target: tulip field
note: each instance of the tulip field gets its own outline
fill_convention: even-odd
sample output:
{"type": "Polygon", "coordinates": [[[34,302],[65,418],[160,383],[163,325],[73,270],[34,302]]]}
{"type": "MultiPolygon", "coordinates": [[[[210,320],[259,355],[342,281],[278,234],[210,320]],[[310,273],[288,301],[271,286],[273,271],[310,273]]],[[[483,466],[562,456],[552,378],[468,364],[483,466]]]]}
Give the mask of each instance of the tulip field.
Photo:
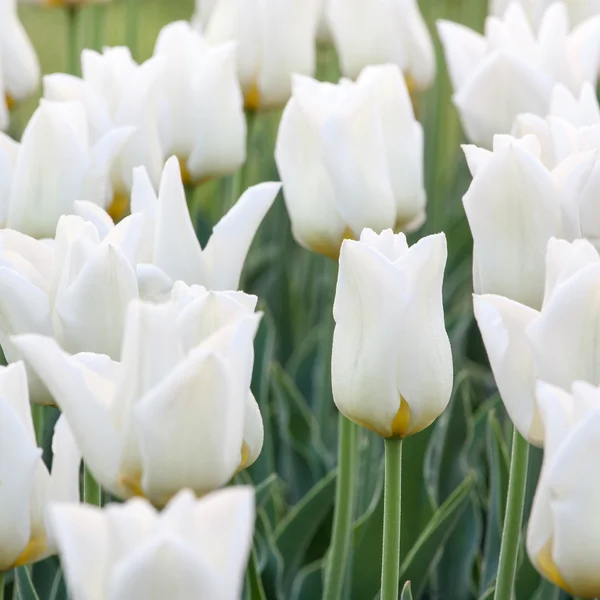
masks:
{"type": "Polygon", "coordinates": [[[0,600],[575,600],[600,598],[600,103],[600,0],[0,0],[0,600]]]}

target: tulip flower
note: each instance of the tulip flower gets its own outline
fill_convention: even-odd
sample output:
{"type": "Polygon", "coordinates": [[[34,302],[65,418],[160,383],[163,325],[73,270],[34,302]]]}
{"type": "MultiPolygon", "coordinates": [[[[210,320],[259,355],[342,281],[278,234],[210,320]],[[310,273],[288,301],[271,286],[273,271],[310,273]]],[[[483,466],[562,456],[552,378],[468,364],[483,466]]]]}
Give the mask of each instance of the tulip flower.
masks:
{"type": "Polygon", "coordinates": [[[52,444],[53,454],[52,470],[49,474],[42,458],[42,450],[37,447],[27,389],[27,378],[23,363],[19,362],[6,367],[0,366],[0,479],[2,486],[0,497],[0,573],[13,567],[35,562],[55,553],[54,543],[47,528],[46,511],[49,503],[55,501],[79,502],[79,470],[81,458],[64,417],[60,418],[56,425],[52,444]]]}
{"type": "Polygon", "coordinates": [[[238,486],[215,492],[197,501],[189,490],[180,491],[160,514],[147,501],[137,498],[121,505],[111,504],[103,510],[87,505],[54,505],[50,512],[50,518],[57,540],[70,598],[77,600],[139,599],[160,600],[170,596],[177,599],[190,598],[197,600],[239,600],[242,595],[245,568],[250,551],[254,524],[254,493],[250,487],[238,486]]]}
{"type": "MultiPolygon", "coordinates": [[[[140,217],[129,217],[102,240],[93,224],[75,216],[61,218],[53,244],[36,240],[12,230],[0,230],[0,344],[9,363],[18,360],[22,357],[10,340],[11,335],[30,333],[54,336],[63,347],[72,353],[96,351],[119,359],[126,309],[129,301],[138,296],[136,269],[133,260],[141,234],[140,217]]],[[[34,375],[30,372],[31,400],[37,403],[47,404],[53,402],[45,388],[34,375]]]]}
{"type": "Polygon", "coordinates": [[[253,339],[260,316],[252,313],[256,299],[225,292],[208,292],[202,288],[182,291],[178,285],[170,302],[159,304],[132,301],[129,305],[119,371],[94,372],[64,352],[52,338],[37,335],[13,336],[12,341],[51,392],[69,422],[88,468],[99,483],[117,497],[145,496],[161,507],[181,489],[188,487],[201,495],[225,485],[239,469],[247,467],[256,459],[262,445],[262,422],[257,405],[249,389],[253,365],[253,339]]]}
{"type": "Polygon", "coordinates": [[[192,182],[197,182],[208,177],[228,175],[234,172],[244,163],[246,154],[246,123],[243,108],[243,98],[236,74],[236,44],[227,43],[212,47],[187,22],[179,21],[168,25],[161,30],[154,51],[154,55],[165,62],[162,76],[160,122],[161,136],[166,156],[177,155],[181,161],[186,179],[192,182]]]}
{"type": "Polygon", "coordinates": [[[435,54],[432,40],[416,0],[329,0],[326,10],[334,42],[338,52],[342,73],[346,76],[354,80],[366,66],[388,63],[394,63],[404,72],[407,78],[416,89],[425,89],[431,86],[435,77],[435,54]]]}
{"type": "Polygon", "coordinates": [[[600,534],[598,529],[597,510],[600,495],[595,484],[599,475],[596,457],[600,438],[600,389],[582,381],[574,382],[569,392],[541,381],[537,385],[537,403],[545,431],[544,458],[530,517],[527,534],[527,551],[532,562],[541,574],[574,596],[592,599],[600,594],[600,574],[597,567],[600,556],[600,534]]]}
{"type": "Polygon", "coordinates": [[[25,99],[35,94],[40,80],[40,66],[34,49],[28,36],[19,19],[17,12],[16,0],[0,0],[0,131],[7,129],[9,122],[8,111],[12,102],[17,102],[25,99]]]}
{"type": "Polygon", "coordinates": [[[116,158],[131,132],[130,128],[114,129],[93,145],[89,142],[84,106],[77,102],[52,102],[43,100],[26,127],[20,145],[13,142],[0,133],[0,166],[0,170],[6,173],[7,179],[0,184],[0,216],[5,215],[1,225],[38,238],[53,236],[60,217],[73,212],[73,203],[79,199],[85,199],[104,207],[109,204],[113,196],[110,173],[116,158]]]}
{"type": "Polygon", "coordinates": [[[577,240],[572,243],[552,238],[548,245],[544,304],[539,311],[505,297],[491,294],[477,295],[473,298],[475,314],[499,391],[508,413],[516,428],[530,443],[540,446],[544,441],[544,432],[541,419],[535,402],[535,381],[540,379],[568,391],[574,381],[583,380],[600,385],[600,375],[597,368],[600,360],[600,349],[597,344],[600,334],[598,327],[600,320],[600,254],[587,240],[577,240]]]}
{"type": "Polygon", "coordinates": [[[536,138],[530,135],[519,140],[506,136],[495,136],[494,151],[490,152],[471,146],[463,148],[474,180],[462,200],[474,240],[473,278],[475,293],[498,294],[537,308],[541,306],[544,288],[546,247],[551,237],[562,237],[563,227],[559,194],[551,174],[539,160],[540,147],[536,138]]]}
{"type": "MultiPolygon", "coordinates": [[[[511,2],[519,1],[525,12],[532,28],[537,29],[543,17],[544,13],[547,9],[555,0],[490,0],[490,13],[496,15],[502,15],[505,11],[511,2]]],[[[563,0],[566,6],[568,11],[570,21],[573,25],[577,25],[593,16],[600,14],[600,0],[563,0]]]]}
{"type": "Polygon", "coordinates": [[[385,228],[408,231],[418,228],[424,222],[426,197],[423,182],[423,132],[420,123],[415,119],[409,95],[400,70],[394,64],[364,69],[356,83],[343,81],[338,85],[323,83],[304,77],[294,77],[292,98],[284,110],[277,141],[275,155],[284,190],[284,197],[290,218],[294,237],[304,247],[337,258],[342,238],[357,238],[365,226],[381,232],[385,228]]]}
{"type": "Polygon", "coordinates": [[[216,44],[231,41],[237,41],[237,70],[246,105],[249,110],[283,106],[291,95],[291,74],[313,75],[316,68],[316,36],[320,12],[320,0],[217,0],[209,20],[205,25],[204,32],[209,43],[216,44]]]}
{"type": "Polygon", "coordinates": [[[332,377],[333,397],[338,408],[347,418],[386,437],[403,437],[414,434],[429,426],[443,411],[450,399],[453,378],[451,349],[445,329],[441,290],[447,253],[444,233],[425,237],[409,249],[404,235],[387,230],[379,235],[365,228],[359,241],[346,240],[342,244],[339,273],[333,311],[335,323],[332,358],[332,377]]]}
{"type": "Polygon", "coordinates": [[[53,101],[77,101],[83,103],[88,123],[90,141],[97,145],[102,139],[121,128],[130,128],[130,134],[121,149],[111,170],[114,197],[110,198],[116,210],[118,204],[127,206],[132,180],[132,168],[144,165],[157,187],[164,160],[164,154],[159,135],[157,116],[158,91],[164,66],[161,60],[151,59],[140,65],[134,61],[128,48],[124,47],[104,48],[102,54],[86,48],[81,55],[82,78],[60,73],[44,76],[44,97],[53,101]]]}
{"type": "Polygon", "coordinates": [[[532,113],[544,117],[548,111],[553,83],[560,82],[576,93],[586,80],[595,85],[600,65],[600,16],[585,22],[570,31],[566,7],[563,3],[557,2],[548,7],[536,36],[531,29],[523,8],[517,3],[510,4],[502,19],[490,15],[486,20],[484,36],[454,22],[438,21],[438,29],[444,48],[447,65],[454,92],[453,101],[457,108],[466,134],[470,141],[480,146],[491,147],[494,134],[510,132],[516,116],[522,113],[532,113]]]}
{"type": "MultiPolygon", "coordinates": [[[[235,205],[216,225],[206,247],[202,249],[195,233],[188,209],[178,159],[171,157],[164,167],[158,198],[144,168],[135,169],[132,193],[132,215],[142,219],[142,239],[136,258],[141,292],[142,286],[147,293],[142,295],[147,299],[158,299],[152,295],[156,292],[160,295],[170,292],[173,281],[180,280],[190,285],[198,284],[214,290],[234,290],[238,288],[241,273],[245,259],[258,227],[274,201],[281,185],[273,182],[262,183],[248,188],[235,205]]],[[[111,231],[115,225],[106,213],[89,203],[79,203],[76,209],[85,218],[93,221],[98,228],[106,232],[111,231]]]]}

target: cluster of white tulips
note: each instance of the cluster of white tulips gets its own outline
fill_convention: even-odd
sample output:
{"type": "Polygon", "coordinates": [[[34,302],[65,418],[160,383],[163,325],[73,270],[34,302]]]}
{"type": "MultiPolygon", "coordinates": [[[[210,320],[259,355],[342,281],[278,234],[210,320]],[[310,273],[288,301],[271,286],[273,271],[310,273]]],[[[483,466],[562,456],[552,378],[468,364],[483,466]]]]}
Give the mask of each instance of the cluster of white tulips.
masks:
{"type": "MultiPolygon", "coordinates": [[[[332,395],[339,412],[337,490],[330,547],[323,570],[323,600],[342,600],[348,579],[359,425],[386,439],[380,599],[397,600],[401,583],[400,538],[402,440],[431,426],[452,399],[453,355],[445,323],[442,289],[448,252],[444,232],[406,241],[426,223],[425,136],[413,105],[415,92],[432,86],[436,72],[433,41],[415,0],[198,0],[194,18],[166,25],[159,33],[152,58],[138,64],[127,46],[81,51],[81,74],[41,74],[35,52],[17,16],[16,0],[0,0],[0,130],[9,131],[9,109],[41,87],[43,97],[18,141],[0,132],[0,345],[8,366],[0,366],[0,599],[6,572],[59,554],[70,596],[75,600],[114,599],[233,600],[243,598],[245,570],[253,548],[255,493],[238,475],[258,459],[268,434],[251,386],[255,355],[254,341],[261,319],[257,296],[240,291],[243,267],[255,235],[281,190],[297,244],[338,261],[331,368],[332,395]],[[198,239],[185,192],[211,179],[239,174],[247,159],[248,111],[283,108],[272,151],[281,181],[250,185],[216,225],[204,249],[198,239]],[[333,44],[343,77],[338,84],[315,80],[319,44],[333,44]],[[51,469],[42,458],[44,416],[49,405],[61,410],[53,431],[51,469]]],[[[462,146],[472,181],[462,201],[473,239],[473,309],[499,393],[515,429],[495,599],[512,600],[519,544],[529,444],[544,448],[544,459],[526,535],[529,558],[544,578],[585,599],[600,596],[600,487],[595,452],[600,446],[600,328],[600,110],[595,89],[600,70],[600,2],[495,1],[491,4],[483,35],[451,21],[437,21],[458,114],[469,144],[462,146]]],[[[48,2],[77,12],[85,1],[48,2]]]]}

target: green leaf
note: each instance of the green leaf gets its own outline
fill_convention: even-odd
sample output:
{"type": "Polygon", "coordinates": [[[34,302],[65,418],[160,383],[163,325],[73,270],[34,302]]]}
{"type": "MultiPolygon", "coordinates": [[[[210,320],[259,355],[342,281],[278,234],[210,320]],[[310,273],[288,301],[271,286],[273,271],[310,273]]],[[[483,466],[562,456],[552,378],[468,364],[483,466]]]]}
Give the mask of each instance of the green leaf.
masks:
{"type": "Polygon", "coordinates": [[[40,600],[33,583],[28,567],[22,567],[15,568],[15,581],[19,600],[40,600]]]}
{"type": "Polygon", "coordinates": [[[499,423],[493,411],[488,414],[487,443],[488,465],[490,482],[489,489],[489,498],[485,539],[480,584],[480,593],[484,592],[494,580],[497,573],[504,515],[508,488],[509,466],[508,451],[500,429],[499,423]]]}
{"type": "Polygon", "coordinates": [[[417,598],[423,592],[430,572],[435,566],[440,554],[440,550],[458,522],[461,515],[469,503],[469,495],[474,485],[474,478],[470,475],[463,482],[435,513],[402,563],[400,571],[401,580],[409,580],[416,583],[419,587],[416,594],[417,598]]]}
{"type": "Polygon", "coordinates": [[[404,584],[404,586],[401,593],[401,600],[413,600],[413,598],[411,588],[411,583],[412,582],[408,581],[404,584]]]}
{"type": "Polygon", "coordinates": [[[274,540],[283,560],[283,587],[285,591],[289,592],[294,578],[302,565],[305,553],[318,530],[323,527],[325,519],[331,514],[335,495],[336,470],[332,470],[308,492],[304,498],[299,502],[279,524],[274,535],[274,540]]]}
{"type": "Polygon", "coordinates": [[[479,600],[492,600],[494,596],[495,590],[495,586],[492,586],[485,591],[480,595],[479,600]]]}
{"type": "Polygon", "coordinates": [[[318,560],[303,567],[298,573],[293,583],[290,596],[290,600],[299,600],[316,599],[321,598],[323,591],[323,573],[326,566],[326,560],[318,560]]]}
{"type": "Polygon", "coordinates": [[[246,591],[248,600],[266,600],[266,596],[260,575],[256,550],[252,547],[248,567],[246,573],[246,591]]]}

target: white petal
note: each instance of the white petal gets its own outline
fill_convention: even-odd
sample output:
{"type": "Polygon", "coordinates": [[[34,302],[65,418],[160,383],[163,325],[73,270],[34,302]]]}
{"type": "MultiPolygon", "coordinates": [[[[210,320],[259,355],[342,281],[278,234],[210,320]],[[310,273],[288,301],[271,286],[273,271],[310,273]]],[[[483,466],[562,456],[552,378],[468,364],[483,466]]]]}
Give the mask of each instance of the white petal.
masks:
{"type": "Polygon", "coordinates": [[[108,213],[102,208],[93,202],[77,200],[74,204],[74,213],[84,219],[84,220],[92,222],[99,232],[100,239],[104,239],[106,236],[115,226],[114,222],[108,213]]]}
{"type": "Polygon", "coordinates": [[[173,285],[172,279],[156,266],[149,264],[138,264],[136,269],[137,280],[140,300],[158,302],[163,302],[169,299],[173,285]]]}
{"type": "Polygon", "coordinates": [[[242,453],[242,463],[240,467],[245,469],[252,465],[256,461],[260,454],[263,446],[264,438],[264,429],[262,417],[259,407],[252,393],[248,392],[244,420],[244,432],[243,436],[244,446],[242,453]],[[247,456],[243,455],[247,452],[247,456]]]}
{"type": "MultiPolygon", "coordinates": [[[[203,260],[206,266],[206,278],[208,287],[217,290],[236,290],[239,286],[239,281],[245,259],[256,232],[266,214],[273,203],[281,187],[279,183],[268,182],[249,187],[234,206],[215,226],[202,255],[203,260]]],[[[183,279],[189,284],[200,282],[183,279]]]]}

